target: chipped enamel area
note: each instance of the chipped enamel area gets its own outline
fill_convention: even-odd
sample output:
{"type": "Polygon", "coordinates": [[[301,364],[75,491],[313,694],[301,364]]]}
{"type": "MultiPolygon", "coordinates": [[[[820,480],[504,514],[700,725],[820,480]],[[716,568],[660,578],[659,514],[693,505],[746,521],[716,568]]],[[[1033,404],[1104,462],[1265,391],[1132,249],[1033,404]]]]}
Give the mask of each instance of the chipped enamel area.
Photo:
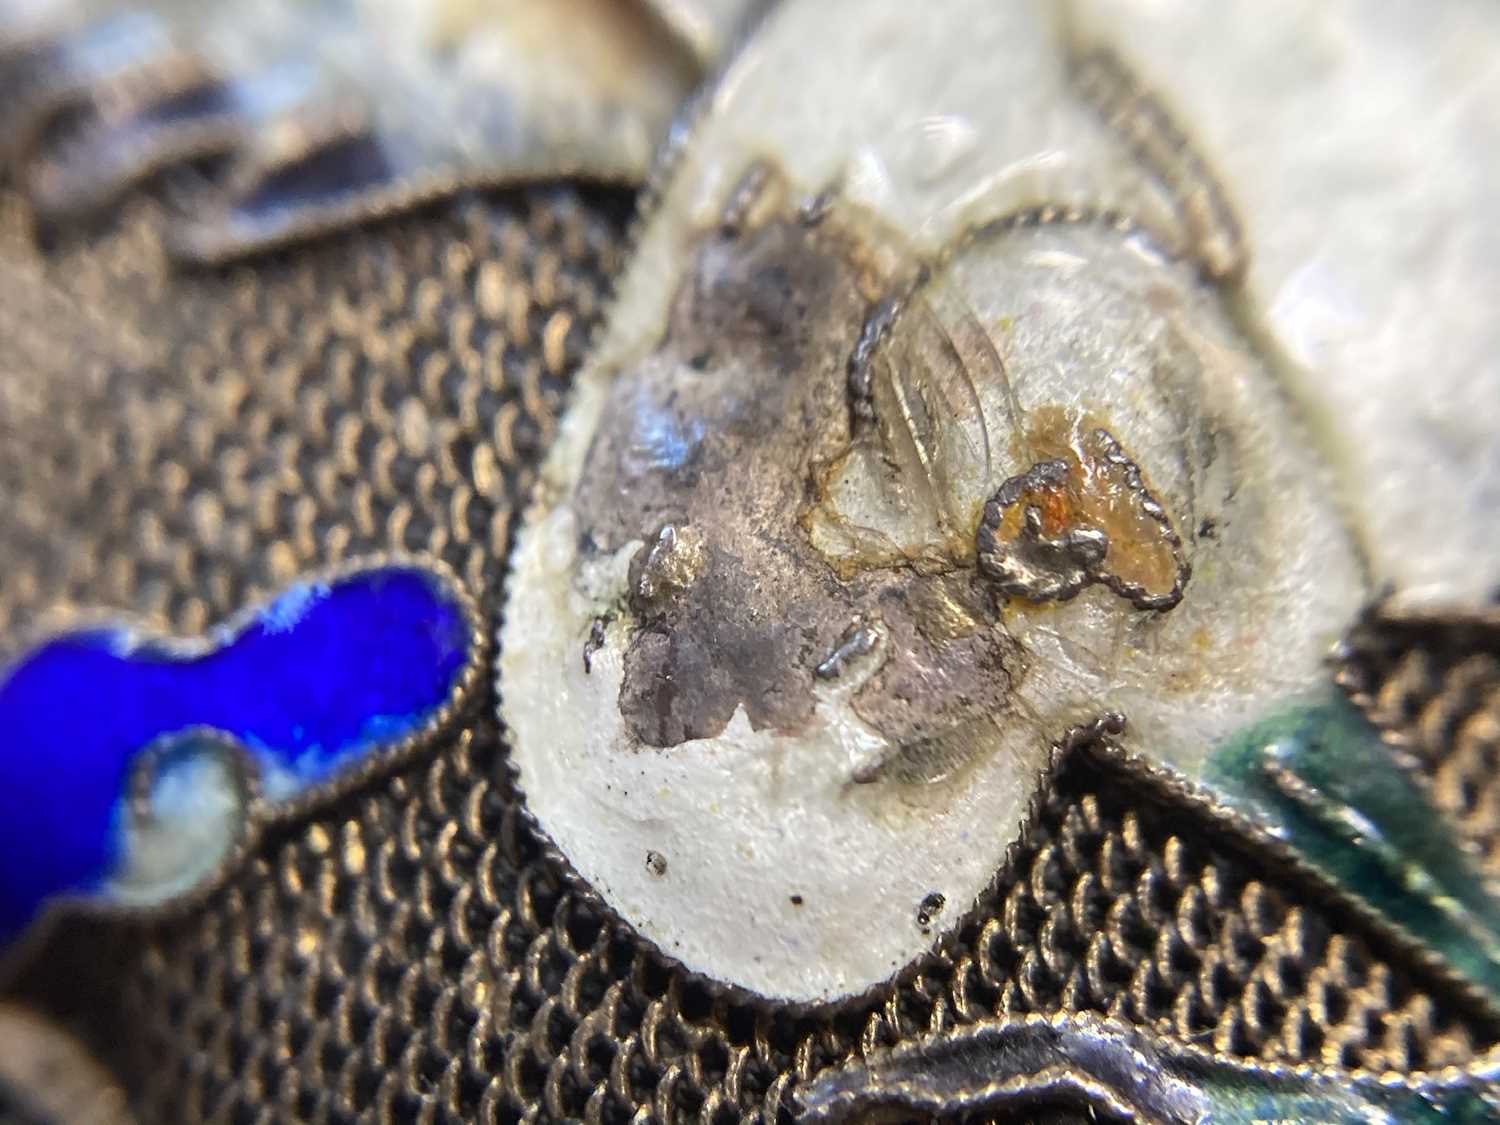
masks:
{"type": "Polygon", "coordinates": [[[1111,46],[1187,127],[1205,159],[1229,188],[1251,250],[1242,299],[1252,321],[1284,356],[1288,380],[1337,446],[1342,498],[1353,510],[1377,579],[1406,599],[1456,604],[1489,598],[1500,585],[1500,443],[1494,439],[1500,391],[1500,327],[1492,300],[1500,288],[1500,225],[1493,220],[1493,186],[1500,177],[1500,88],[1500,7],[1475,0],[1429,5],[1322,3],[1314,7],[1243,0],[1204,5],[1176,0],[1086,0],[1073,6],[1075,35],[1111,46]]]}

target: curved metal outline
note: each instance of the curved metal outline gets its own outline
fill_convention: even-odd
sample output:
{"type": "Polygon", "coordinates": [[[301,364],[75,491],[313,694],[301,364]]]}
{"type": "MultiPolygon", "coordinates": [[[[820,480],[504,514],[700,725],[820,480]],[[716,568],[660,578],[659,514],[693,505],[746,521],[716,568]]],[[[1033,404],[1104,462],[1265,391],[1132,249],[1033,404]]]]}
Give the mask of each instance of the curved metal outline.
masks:
{"type": "MultiPolygon", "coordinates": [[[[382,552],[358,556],[298,577],[288,584],[334,584],[387,568],[418,571],[437,585],[462,614],[467,630],[467,656],[449,688],[448,696],[421,727],[388,746],[375,749],[341,767],[331,777],[282,800],[268,800],[261,790],[259,764],[243,741],[214,726],[195,726],[164,734],[140,750],[130,766],[124,799],[134,802],[151,780],[163,754],[189,736],[207,739],[225,751],[225,759],[244,788],[244,817],[236,839],[212,872],[181,893],[154,904],[119,903],[75,891],[50,898],[17,938],[0,955],[0,983],[12,978],[64,917],[89,917],[142,925],[180,915],[217,893],[272,829],[284,826],[422,756],[469,710],[490,659],[490,637],[478,601],[448,564],[426,553],[382,552]]],[[[238,636],[278,595],[256,600],[195,638],[166,637],[130,616],[95,610],[73,618],[67,627],[47,630],[20,649],[22,655],[7,663],[6,672],[40,644],[101,624],[151,635],[154,643],[189,657],[218,649],[204,635],[220,628],[238,636]]]]}
{"type": "Polygon", "coordinates": [[[1494,998],[1457,970],[1398,921],[1373,909],[1304,858],[1296,849],[1242,811],[1223,800],[1216,791],[1132,751],[1105,741],[1081,748],[1084,753],[1093,754],[1160,799],[1197,812],[1230,839],[1272,867],[1281,867],[1306,887],[1325,895],[1337,908],[1425,974],[1442,984],[1480,1013],[1500,1023],[1500,1007],[1494,998]]]}
{"type": "MultiPolygon", "coordinates": [[[[1057,744],[1033,794],[1025,828],[1007,850],[997,874],[972,905],[936,938],[930,948],[886,979],[858,993],[824,1002],[791,1001],[769,998],[689,968],[639,932],[610,906],[553,842],[527,806],[514,764],[506,757],[505,764],[518,804],[518,820],[533,834],[541,861],[552,866],[567,889],[601,917],[607,930],[642,949],[666,969],[704,990],[711,998],[745,1006],[755,1012],[796,1017],[826,1017],[884,1002],[924,973],[939,967],[961,932],[994,910],[987,901],[1012,881],[1011,872],[1044,805],[1049,784],[1072,757],[1109,747],[1104,756],[1135,780],[1145,782],[1178,807],[1205,817],[1232,836],[1243,849],[1285,864],[1289,873],[1331,900],[1333,913],[1344,910],[1367,935],[1375,937],[1476,1010],[1468,1014],[1500,1019],[1500,1015],[1490,998],[1405,930],[1351,896],[1259,826],[1192,783],[1107,743],[1108,736],[1124,731],[1123,716],[1111,713],[1090,724],[1074,727],[1057,744]]],[[[1320,1077],[1336,1080],[1366,1080],[1417,1092],[1439,1083],[1468,1077],[1484,1067],[1500,1066],[1500,1040],[1465,1064],[1405,1072],[1380,1071],[1359,1067],[1252,1062],[1223,1052],[1203,1050],[1143,1025],[1123,1024],[1135,1032],[1170,1043],[1173,1050],[1189,1049],[1217,1061],[1248,1068],[1246,1072],[1273,1078],[1320,1077]]],[[[1097,1013],[1084,1011],[1026,1017],[1063,1024],[1108,1020],[1097,1013]]],[[[778,1096],[784,1106],[792,1096],[798,1080],[790,1076],[778,1096]]]]}
{"type": "MultiPolygon", "coordinates": [[[[1480,1073],[1500,1066],[1500,1044],[1494,1045],[1467,1064],[1411,1074],[1394,1071],[1379,1072],[1312,1065],[1256,1062],[1165,1037],[1149,1028],[1091,1012],[1046,1014],[1036,1013],[964,1024],[874,1052],[860,1061],[823,1071],[824,1076],[856,1069],[871,1071],[884,1059],[921,1054],[935,1045],[963,1040],[966,1034],[991,1029],[1035,1027],[1136,1038],[1154,1046],[1159,1043],[1177,1057],[1207,1065],[1228,1066],[1251,1080],[1345,1082],[1359,1080],[1386,1090],[1421,1095],[1439,1086],[1471,1080],[1490,1081],[1480,1073]]],[[[1081,1095],[1130,1123],[1158,1125],[1158,1117],[1145,1115],[1117,1089],[1064,1062],[1031,1075],[992,1083],[977,1088],[956,1108],[959,1112],[982,1110],[988,1100],[1038,1098],[1059,1090],[1081,1095]]],[[[815,1116],[804,1110],[798,1121],[842,1120],[843,1114],[878,1107],[861,1099],[862,1092],[849,1090],[833,1096],[824,1111],[815,1116]]],[[[862,1094],[866,1098],[880,1099],[878,1084],[862,1094]]],[[[896,1102],[914,1110],[930,1112],[935,1107],[896,1102]]]]}
{"type": "MultiPolygon", "coordinates": [[[[1003,885],[1041,811],[1046,793],[1065,760],[1088,743],[1107,744],[1106,735],[1123,732],[1124,716],[1108,712],[1092,723],[1065,731],[1032,783],[1027,813],[1015,840],[1006,847],[995,876],[927,950],[884,980],[857,993],[822,1002],[773,999],[691,969],[635,930],[578,872],[531,811],[507,742],[504,763],[522,823],[532,832],[543,859],[555,868],[563,882],[625,937],[712,995],[759,1010],[799,1015],[829,1014],[876,1002],[935,966],[958,932],[983,915],[982,904],[1003,885]]],[[[1118,763],[1235,834],[1248,835],[1263,856],[1272,850],[1287,856],[1299,875],[1309,878],[1365,926],[1390,939],[1400,950],[1414,954],[1417,964],[1498,1020],[1500,1012],[1481,992],[1403,930],[1346,894],[1268,833],[1190,781],[1122,751],[1118,763]]],[[[1145,235],[1171,259],[1196,262],[1210,284],[1232,285],[1242,266],[1237,252],[1228,265],[1211,261],[1190,231],[1186,246],[1131,214],[1109,207],[1040,203],[1002,211],[994,217],[972,221],[929,260],[938,269],[978,239],[1026,227],[1059,224],[1099,224],[1126,236],[1145,235]]],[[[682,107],[641,191],[636,215],[627,233],[622,256],[632,258],[647,225],[660,211],[668,186],[704,123],[744,44],[776,8],[776,0],[761,0],[747,17],[734,44],[717,70],[682,107]]],[[[511,539],[509,554],[545,502],[545,482],[538,480],[511,539]]],[[[512,590],[513,569],[507,565],[493,625],[497,648],[512,590]]],[[[589,350],[597,344],[620,302],[618,280],[594,329],[589,350]]],[[[1132,83],[1127,90],[1132,104],[1149,102],[1169,126],[1172,122],[1143,85],[1132,83]]],[[[493,671],[497,713],[502,741],[509,738],[498,665],[493,671]]],[[[1070,33],[1066,50],[1074,66],[1096,50],[1070,33]]],[[[1185,150],[1176,154],[1199,167],[1203,164],[1180,129],[1173,128],[1171,139],[1185,150]]],[[[1177,199],[1183,188],[1153,162],[1146,164],[1177,199]]],[[[1091,102],[1101,114],[1109,109],[1095,97],[1091,102]]],[[[826,196],[826,188],[809,199],[812,205],[826,196]]]]}
{"type": "Polygon", "coordinates": [[[145,121],[163,103],[185,94],[224,93],[226,83],[197,56],[180,50],[147,60],[124,73],[117,81],[139,84],[143,88],[125,93],[119,106],[106,106],[109,96],[92,89],[84,100],[91,105],[90,119],[79,135],[48,145],[38,145],[24,159],[23,194],[41,222],[57,226],[104,211],[154,176],[178,166],[225,156],[247,142],[247,127],[240,114],[228,106],[191,114],[179,121],[145,121]],[[68,163],[74,155],[108,147],[140,129],[150,142],[102,178],[68,181],[68,163]],[[80,183],[95,194],[75,194],[80,183]],[[49,184],[48,175],[64,177],[49,184]]]}
{"type": "MultiPolygon", "coordinates": [[[[1090,585],[1101,585],[1139,610],[1166,613],[1180,603],[1193,570],[1181,538],[1162,504],[1146,485],[1140,468],[1125,452],[1117,439],[1106,428],[1094,427],[1089,436],[1103,448],[1103,461],[1121,472],[1138,511],[1156,524],[1176,563],[1173,586],[1165,593],[1153,594],[1141,583],[1129,581],[1107,569],[1109,546],[1097,565],[1084,567],[1080,581],[1056,593],[1033,597],[1023,590],[1005,591],[1005,597],[1042,602],[1070,601],[1090,585]]],[[[985,503],[976,538],[982,557],[995,546],[1003,511],[1017,505],[1031,488],[1066,488],[1065,479],[1050,471],[1056,466],[1067,472],[1067,462],[1050,460],[1033,464],[1028,470],[1007,479],[985,503]]],[[[1040,514],[1034,505],[1025,505],[1023,537],[1041,535],[1040,514]]],[[[978,573],[995,583],[982,561],[977,564],[978,573]]]]}
{"type": "MultiPolygon", "coordinates": [[[[294,219],[268,236],[247,240],[212,240],[216,217],[233,209],[235,196],[214,201],[214,208],[170,223],[166,230],[166,249],[173,260],[185,265],[216,268],[296,244],[410,213],[468,191],[515,190],[554,183],[554,177],[550,171],[546,179],[500,171],[448,172],[440,170],[409,175],[333,197],[329,202],[298,207],[294,219]]],[[[607,176],[590,169],[564,168],[557,170],[555,180],[579,187],[632,189],[637,181],[626,175],[607,176]]],[[[267,176],[294,166],[296,159],[279,163],[249,165],[244,175],[258,177],[267,176]]],[[[367,136],[362,132],[349,132],[344,140],[367,136]]]]}
{"type": "Polygon", "coordinates": [[[1169,196],[1188,243],[1183,253],[1197,260],[1206,277],[1216,282],[1234,282],[1244,275],[1250,256],[1242,226],[1227,192],[1211,171],[1169,109],[1110,46],[1084,41],[1076,28],[1072,5],[1063,5],[1062,12],[1071,83],[1079,95],[1126,144],[1144,169],[1148,169],[1169,196]]]}
{"type": "MultiPolygon", "coordinates": [[[[1064,760],[1087,744],[1103,743],[1124,730],[1124,716],[1107,711],[1094,721],[1063,732],[1030,785],[1031,796],[1016,839],[1004,850],[995,876],[976,894],[976,901],[921,954],[885,979],[861,991],[826,1001],[797,1001],[768,997],[692,970],[637,931],[611,907],[570,862],[531,811],[507,743],[505,764],[524,819],[543,853],[573,890],[617,923],[617,931],[650,951],[664,964],[706,988],[710,994],[762,1010],[802,1015],[842,1011],[876,1001],[932,968],[955,934],[984,914],[980,904],[993,896],[1018,858],[1023,840],[1040,817],[1045,797],[1064,760]]],[[[1303,876],[1357,914],[1359,922],[1393,939],[1426,970],[1500,1021],[1500,1009],[1407,933],[1347,895],[1254,822],[1226,806],[1215,795],[1174,772],[1164,775],[1150,762],[1118,749],[1115,761],[1159,789],[1176,789],[1169,799],[1200,809],[1220,826],[1242,836],[1249,834],[1261,856],[1279,848],[1303,876]]],[[[1176,260],[1196,261],[1192,252],[1173,254],[1153,229],[1116,209],[1072,205],[1043,204],[1026,206],[973,222],[939,251],[921,262],[936,270],[978,240],[1029,228],[1056,225],[1100,225],[1125,237],[1146,237],[1157,250],[1176,260]]],[[[666,184],[692,137],[676,139],[643,195],[644,204],[628,237],[627,258],[659,204],[666,184]]],[[[509,554],[548,501],[546,482],[539,480],[513,533],[509,554]]],[[[512,592],[513,568],[507,565],[493,625],[497,648],[512,592]]],[[[508,738],[504,694],[497,663],[493,676],[501,738],[508,738]]],[[[701,90],[701,104],[687,107],[691,129],[701,128],[703,112],[712,101],[713,86],[701,90]]],[[[610,320],[619,298],[617,290],[595,328],[594,344],[610,320]]]]}

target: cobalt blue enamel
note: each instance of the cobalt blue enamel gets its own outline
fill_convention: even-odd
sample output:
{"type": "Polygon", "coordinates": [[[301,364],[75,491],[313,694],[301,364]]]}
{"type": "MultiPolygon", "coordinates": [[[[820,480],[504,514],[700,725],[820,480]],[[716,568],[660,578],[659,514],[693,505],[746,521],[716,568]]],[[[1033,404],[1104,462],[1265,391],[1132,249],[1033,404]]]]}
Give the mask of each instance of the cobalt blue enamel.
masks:
{"type": "Polygon", "coordinates": [[[144,638],[131,629],[113,627],[74,632],[52,639],[23,657],[0,685],[0,942],[18,933],[47,899],[61,892],[96,892],[120,859],[122,810],[133,761],[154,741],[192,726],[215,727],[243,743],[259,767],[263,785],[273,798],[292,797],[419,730],[452,696],[470,655],[470,626],[459,596],[431,574],[417,567],[393,565],[354,573],[325,583],[301,583],[232,628],[218,629],[196,643],[144,638]]]}

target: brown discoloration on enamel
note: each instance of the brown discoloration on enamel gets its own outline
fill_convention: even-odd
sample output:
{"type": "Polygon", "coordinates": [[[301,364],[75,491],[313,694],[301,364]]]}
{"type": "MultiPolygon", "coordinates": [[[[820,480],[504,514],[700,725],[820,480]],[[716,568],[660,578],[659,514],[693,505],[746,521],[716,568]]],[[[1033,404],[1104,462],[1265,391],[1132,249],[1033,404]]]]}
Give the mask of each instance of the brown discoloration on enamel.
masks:
{"type": "Polygon", "coordinates": [[[1112,425],[1103,418],[1068,412],[1060,407],[1043,407],[1028,414],[1027,441],[1037,457],[1060,457],[1070,462],[1070,490],[1077,519],[1085,519],[1108,534],[1111,546],[1107,559],[1108,568],[1117,578],[1154,596],[1166,596],[1178,582],[1183,558],[1169,514],[1152,516],[1142,501],[1156,498],[1144,469],[1137,466],[1138,481],[1131,482],[1127,468],[1117,459],[1110,459],[1111,443],[1120,450],[1112,425]]]}
{"type": "MultiPolygon", "coordinates": [[[[795,733],[813,714],[817,684],[839,685],[860,664],[856,711],[896,745],[936,736],[953,723],[999,708],[1006,690],[1011,647],[967,575],[959,582],[898,567],[837,574],[808,540],[802,523],[829,465],[855,443],[848,400],[848,363],[872,304],[889,282],[870,265],[875,256],[848,216],[831,215],[810,226],[780,203],[768,208],[738,192],[731,219],[702,236],[694,269],[677,294],[661,346],[618,376],[574,498],[584,550],[604,553],[642,541],[630,570],[630,627],[619,706],[630,730],[645,745],[664,747],[719,734],[741,707],[753,728],[795,733]],[[880,622],[889,639],[873,672],[856,659],[830,661],[857,622],[880,622]]],[[[775,178],[759,175],[747,185],[775,194],[775,178]]]]}
{"type": "MultiPolygon", "coordinates": [[[[650,545],[664,523],[695,528],[702,541],[696,580],[638,605],[619,701],[633,734],[647,745],[665,746],[718,734],[741,705],[753,726],[795,731],[813,709],[811,671],[855,614],[856,602],[803,542],[794,525],[811,464],[847,441],[847,411],[842,408],[842,367],[865,306],[843,235],[778,216],[752,228],[730,223],[703,238],[693,272],[679,291],[661,346],[619,377],[576,495],[581,529],[596,548],[611,551],[637,538],[650,545]]],[[[738,217],[756,210],[740,199],[738,217]]]]}
{"type": "Polygon", "coordinates": [[[1179,601],[1190,573],[1174,523],[1148,486],[1142,472],[1099,419],[1050,406],[1032,412],[1023,448],[1037,459],[1029,470],[1007,480],[986,505],[978,532],[979,568],[1006,594],[1038,601],[1068,599],[1092,583],[1101,583],[1144,609],[1169,609],[1179,601]]]}

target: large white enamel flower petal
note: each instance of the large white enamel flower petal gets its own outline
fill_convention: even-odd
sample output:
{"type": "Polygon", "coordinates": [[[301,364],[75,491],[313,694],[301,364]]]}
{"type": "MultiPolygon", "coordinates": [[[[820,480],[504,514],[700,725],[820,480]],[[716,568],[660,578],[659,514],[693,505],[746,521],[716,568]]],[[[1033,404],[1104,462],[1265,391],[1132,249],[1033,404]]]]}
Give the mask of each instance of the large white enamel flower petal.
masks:
{"type": "MultiPolygon", "coordinates": [[[[1175,119],[1143,93],[1113,50],[1126,16],[979,0],[928,7],[815,2],[781,7],[726,77],[647,226],[599,352],[582,377],[516,550],[502,637],[501,706],[532,813],[582,876],[643,935],[694,971],[765,996],[815,1003],[864,991],[922,953],[993,877],[1019,833],[1053,745],[1071,726],[1121,711],[1127,747],[1193,777],[1212,748],[1242,725],[1321,684],[1323,653],[1380,583],[1421,581],[1456,597],[1476,580],[1445,542],[1418,574],[1405,559],[1416,534],[1358,488],[1361,479],[1468,519],[1469,544],[1495,541],[1477,498],[1496,478],[1480,464],[1457,476],[1447,462],[1363,474],[1343,453],[1407,433],[1393,408],[1336,411],[1360,378],[1338,354],[1313,372],[1291,345],[1257,272],[1259,239],[1291,251],[1257,194],[1243,223],[1185,136],[1197,123],[1185,91],[1175,119]]],[[[1349,14],[1341,28],[1352,48],[1320,64],[1359,66],[1372,36],[1387,54],[1442,47],[1349,14]]],[[[1213,32],[1192,44],[1242,74],[1278,39],[1213,32]]],[[[1246,83],[1236,97],[1290,130],[1300,85],[1246,83]]],[[[1339,102],[1318,107],[1319,125],[1337,140],[1347,125],[1339,102]]],[[[1178,73],[1165,55],[1139,63],[1163,83],[1178,73]]],[[[1465,312],[1437,309],[1457,333],[1473,335],[1465,312]]],[[[1355,254],[1358,248],[1332,239],[1318,253],[1355,254]]],[[[1414,355],[1386,358],[1416,376],[1414,355]]]]}

